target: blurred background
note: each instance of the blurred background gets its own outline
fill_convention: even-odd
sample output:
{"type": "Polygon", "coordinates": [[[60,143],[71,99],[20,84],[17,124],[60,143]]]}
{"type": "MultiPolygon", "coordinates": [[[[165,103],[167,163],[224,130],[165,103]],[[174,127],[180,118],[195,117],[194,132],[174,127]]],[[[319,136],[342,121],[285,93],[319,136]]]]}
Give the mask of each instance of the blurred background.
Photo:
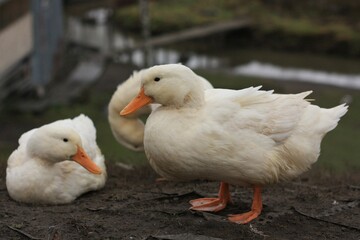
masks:
{"type": "Polygon", "coordinates": [[[4,177],[7,158],[18,145],[17,140],[25,131],[59,119],[73,118],[82,112],[92,118],[97,129],[98,144],[108,161],[136,164],[146,164],[145,154],[132,152],[119,145],[112,136],[107,119],[107,105],[118,84],[127,79],[133,71],[157,64],[182,62],[210,81],[215,87],[236,89],[260,85],[265,89],[272,89],[280,93],[295,93],[307,90],[313,90],[314,103],[322,107],[331,107],[343,103],[350,104],[349,112],[341,119],[339,126],[324,138],[321,157],[315,167],[328,174],[349,174],[360,171],[360,2],[356,0],[252,0],[196,0],[101,0],[0,0],[0,177],[4,177]]]}

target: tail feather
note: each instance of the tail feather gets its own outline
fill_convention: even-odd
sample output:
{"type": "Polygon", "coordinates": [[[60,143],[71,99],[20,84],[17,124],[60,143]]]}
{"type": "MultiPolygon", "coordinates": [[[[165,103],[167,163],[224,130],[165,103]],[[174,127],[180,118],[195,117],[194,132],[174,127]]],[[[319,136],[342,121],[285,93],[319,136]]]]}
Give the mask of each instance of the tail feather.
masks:
{"type": "MultiPolygon", "coordinates": [[[[334,129],[337,125],[341,117],[347,112],[348,108],[349,107],[344,104],[337,106],[329,109],[321,108],[315,105],[309,105],[300,122],[300,129],[306,129],[308,133],[319,135],[321,140],[325,135],[325,134],[334,129]]],[[[312,135],[313,137],[316,135],[312,135]]]]}
{"type": "Polygon", "coordinates": [[[342,104],[340,105],[329,109],[325,109],[326,113],[329,123],[329,125],[327,129],[327,132],[333,130],[337,125],[341,117],[345,115],[348,110],[348,106],[344,104],[342,104]]]}

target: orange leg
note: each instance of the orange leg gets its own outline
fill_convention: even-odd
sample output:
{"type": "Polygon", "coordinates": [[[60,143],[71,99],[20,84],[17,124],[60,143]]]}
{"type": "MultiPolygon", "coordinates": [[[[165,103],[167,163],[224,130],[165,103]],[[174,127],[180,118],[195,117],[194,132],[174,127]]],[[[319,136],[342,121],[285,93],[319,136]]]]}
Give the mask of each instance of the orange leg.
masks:
{"type": "Polygon", "coordinates": [[[202,211],[216,212],[221,210],[225,208],[228,202],[232,202],[229,190],[229,184],[224,182],[221,182],[219,191],[218,196],[218,198],[202,198],[191,200],[190,203],[192,205],[191,210],[202,211]]]}
{"type": "Polygon", "coordinates": [[[228,219],[230,220],[228,221],[234,222],[240,224],[244,224],[248,223],[254,219],[259,216],[262,210],[261,190],[261,187],[257,186],[255,186],[253,187],[254,191],[253,200],[252,204],[251,211],[241,214],[229,215],[228,219]]]}

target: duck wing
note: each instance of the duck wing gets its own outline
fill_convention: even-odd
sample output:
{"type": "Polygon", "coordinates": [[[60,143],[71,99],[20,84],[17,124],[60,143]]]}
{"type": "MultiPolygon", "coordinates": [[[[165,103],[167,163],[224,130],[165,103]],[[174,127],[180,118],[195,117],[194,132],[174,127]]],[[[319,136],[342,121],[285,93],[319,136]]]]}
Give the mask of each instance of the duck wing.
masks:
{"type": "Polygon", "coordinates": [[[278,144],[283,143],[293,132],[300,120],[306,108],[310,103],[303,99],[311,93],[311,91],[294,94],[273,94],[273,91],[266,91],[260,90],[261,87],[252,87],[240,90],[218,89],[210,89],[205,92],[205,97],[207,105],[207,109],[211,115],[214,111],[213,107],[217,107],[217,120],[233,131],[237,129],[246,129],[269,137],[278,144]]]}

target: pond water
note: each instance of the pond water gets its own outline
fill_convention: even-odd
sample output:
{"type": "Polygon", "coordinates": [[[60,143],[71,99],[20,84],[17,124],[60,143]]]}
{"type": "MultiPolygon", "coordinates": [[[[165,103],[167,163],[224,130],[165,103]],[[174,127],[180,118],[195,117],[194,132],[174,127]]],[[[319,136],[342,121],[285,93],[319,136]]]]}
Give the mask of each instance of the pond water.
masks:
{"type": "MultiPolygon", "coordinates": [[[[336,86],[354,89],[360,89],[360,63],[355,60],[350,60],[337,57],[322,56],[313,54],[272,52],[267,50],[247,49],[247,50],[235,48],[231,51],[227,50],[226,52],[220,50],[211,54],[201,54],[196,51],[179,51],[175,49],[160,47],[162,48],[153,48],[151,52],[151,65],[157,64],[174,63],[181,62],[193,69],[205,69],[220,70],[237,75],[251,76],[260,78],[290,81],[302,81],[336,86]]],[[[125,63],[131,63],[140,68],[145,67],[145,57],[144,52],[140,49],[136,49],[131,52],[122,51],[134,47],[137,41],[134,37],[128,36],[112,26],[107,20],[111,12],[106,9],[97,9],[87,13],[86,18],[93,21],[84,21],[77,17],[67,17],[67,39],[72,42],[97,49],[103,54],[112,57],[114,61],[125,63]]]]}

